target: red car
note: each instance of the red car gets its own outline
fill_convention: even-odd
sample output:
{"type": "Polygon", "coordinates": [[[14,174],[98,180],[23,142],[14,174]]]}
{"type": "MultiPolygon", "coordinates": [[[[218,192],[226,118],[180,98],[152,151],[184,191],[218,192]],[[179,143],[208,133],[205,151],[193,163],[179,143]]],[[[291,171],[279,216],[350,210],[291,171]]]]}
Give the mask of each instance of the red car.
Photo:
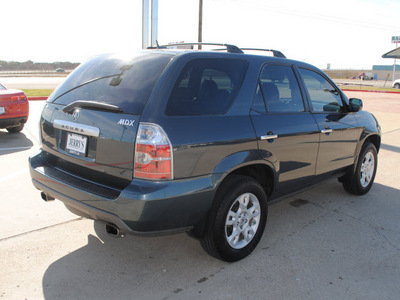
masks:
{"type": "Polygon", "coordinates": [[[0,84],[0,128],[6,128],[8,132],[13,133],[19,132],[23,129],[24,125],[27,121],[29,114],[29,105],[28,100],[24,92],[20,90],[13,89],[7,90],[4,86],[0,84]]]}

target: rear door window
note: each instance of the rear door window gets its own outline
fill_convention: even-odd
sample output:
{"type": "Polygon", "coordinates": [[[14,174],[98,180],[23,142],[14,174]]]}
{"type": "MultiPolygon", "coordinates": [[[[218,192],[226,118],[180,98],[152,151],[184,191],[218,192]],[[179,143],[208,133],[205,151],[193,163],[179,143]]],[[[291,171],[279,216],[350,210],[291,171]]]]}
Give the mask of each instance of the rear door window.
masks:
{"type": "Polygon", "coordinates": [[[298,83],[292,68],[291,66],[279,65],[266,65],[263,69],[261,73],[259,82],[253,104],[253,109],[259,112],[283,113],[288,112],[300,112],[304,111],[304,105],[298,83]]]}
{"type": "Polygon", "coordinates": [[[49,97],[48,101],[63,105],[67,105],[75,101],[81,100],[102,102],[118,106],[125,113],[140,115],[158,79],[166,66],[171,59],[173,55],[154,53],[139,53],[129,59],[116,55],[103,55],[95,57],[82,65],[72,73],[62,85],[49,97]]]}
{"type": "Polygon", "coordinates": [[[170,95],[166,110],[166,115],[177,116],[208,115],[216,115],[225,114],[231,106],[240,89],[248,64],[245,60],[231,59],[220,59],[208,58],[206,59],[196,59],[189,62],[183,69],[178,78],[170,95]]]}

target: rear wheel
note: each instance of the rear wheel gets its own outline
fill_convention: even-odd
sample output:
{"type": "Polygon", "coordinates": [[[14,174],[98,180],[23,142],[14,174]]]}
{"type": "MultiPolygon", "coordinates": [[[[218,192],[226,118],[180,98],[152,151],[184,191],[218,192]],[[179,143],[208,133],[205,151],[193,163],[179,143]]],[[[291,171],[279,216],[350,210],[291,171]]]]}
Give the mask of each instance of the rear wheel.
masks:
{"type": "Polygon", "coordinates": [[[400,83],[396,83],[394,86],[394,88],[399,89],[400,89],[400,83]]]}
{"type": "Polygon", "coordinates": [[[373,184],[376,173],[377,167],[377,151],[374,145],[368,142],[363,147],[357,162],[356,168],[354,173],[348,176],[343,182],[344,189],[351,194],[360,195],[366,194],[369,191],[373,184]]]}
{"type": "Polygon", "coordinates": [[[15,133],[19,132],[24,128],[24,124],[21,125],[13,127],[8,127],[7,130],[9,133],[15,133]]]}
{"type": "Polygon", "coordinates": [[[204,249],[211,255],[222,260],[232,262],[242,259],[249,255],[255,248],[259,242],[263,234],[267,218],[267,197],[261,185],[255,179],[245,176],[232,175],[221,187],[216,196],[214,205],[212,209],[205,236],[201,239],[201,243],[204,249]]]}

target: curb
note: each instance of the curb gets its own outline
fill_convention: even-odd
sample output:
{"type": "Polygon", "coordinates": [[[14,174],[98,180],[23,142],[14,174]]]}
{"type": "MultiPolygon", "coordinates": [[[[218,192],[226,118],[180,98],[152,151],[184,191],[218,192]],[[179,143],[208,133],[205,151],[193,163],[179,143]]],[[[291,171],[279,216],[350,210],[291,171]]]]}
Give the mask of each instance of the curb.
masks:
{"type": "Polygon", "coordinates": [[[49,98],[47,97],[43,97],[35,96],[31,96],[33,97],[28,97],[28,101],[39,101],[46,100],[49,98]]]}

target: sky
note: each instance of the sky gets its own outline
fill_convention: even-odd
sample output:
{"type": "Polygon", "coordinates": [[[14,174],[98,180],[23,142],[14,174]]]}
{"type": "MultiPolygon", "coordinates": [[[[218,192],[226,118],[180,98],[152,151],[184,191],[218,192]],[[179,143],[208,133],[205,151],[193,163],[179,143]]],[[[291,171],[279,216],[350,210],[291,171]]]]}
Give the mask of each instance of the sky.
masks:
{"type": "MultiPolygon", "coordinates": [[[[381,55],[397,47],[391,41],[392,36],[400,36],[400,0],[337,0],[333,1],[313,0],[281,0],[203,0],[203,41],[234,44],[240,47],[255,47],[281,50],[288,58],[308,62],[324,70],[329,63],[332,69],[371,69],[373,65],[379,64],[392,65],[394,61],[390,59],[382,59],[381,55]]],[[[60,61],[82,62],[97,54],[113,52],[129,52],[141,49],[142,41],[142,0],[0,0],[1,10],[0,26],[1,30],[0,49],[0,60],[13,61],[55,62],[60,61]]],[[[160,44],[183,41],[196,43],[198,34],[198,16],[199,0],[158,0],[158,40],[160,44]]]]}

